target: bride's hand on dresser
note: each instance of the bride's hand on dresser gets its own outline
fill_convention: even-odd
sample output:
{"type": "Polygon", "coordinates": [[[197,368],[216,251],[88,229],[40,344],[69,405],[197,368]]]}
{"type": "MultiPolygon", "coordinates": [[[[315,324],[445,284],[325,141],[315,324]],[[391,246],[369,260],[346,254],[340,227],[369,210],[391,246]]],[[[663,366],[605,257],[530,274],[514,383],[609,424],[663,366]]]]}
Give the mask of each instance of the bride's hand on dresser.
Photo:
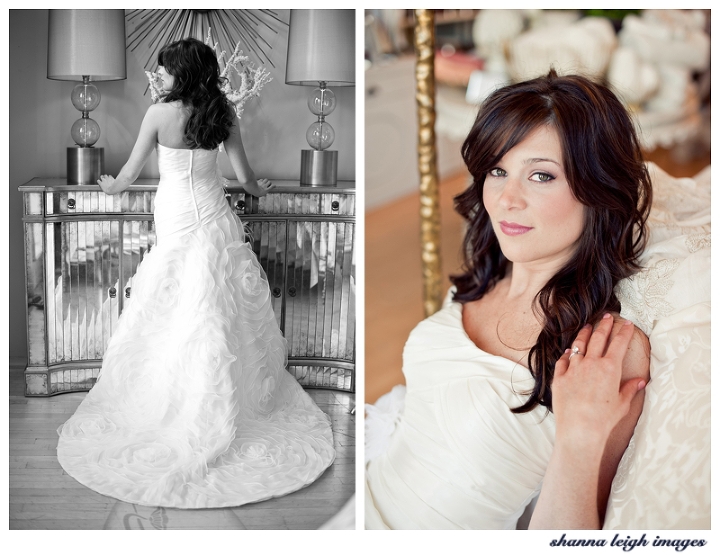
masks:
{"type": "Polygon", "coordinates": [[[270,180],[262,178],[257,180],[258,187],[261,194],[256,196],[263,196],[272,190],[275,186],[270,180]]]}
{"type": "Polygon", "coordinates": [[[254,196],[259,197],[265,196],[269,192],[274,189],[275,185],[271,181],[267,179],[254,179],[242,184],[245,191],[254,196]]]}
{"type": "Polygon", "coordinates": [[[105,193],[110,194],[114,194],[112,187],[113,183],[114,185],[115,180],[112,176],[103,174],[97,181],[97,182],[105,193]]]}

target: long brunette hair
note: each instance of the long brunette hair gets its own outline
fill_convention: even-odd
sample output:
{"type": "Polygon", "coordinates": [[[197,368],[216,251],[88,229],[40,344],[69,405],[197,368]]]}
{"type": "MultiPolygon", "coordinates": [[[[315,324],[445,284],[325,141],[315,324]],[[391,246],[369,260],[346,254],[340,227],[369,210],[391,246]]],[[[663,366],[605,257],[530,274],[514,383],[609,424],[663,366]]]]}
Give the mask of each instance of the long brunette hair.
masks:
{"type": "Polygon", "coordinates": [[[229,137],[235,114],[234,108],[220,89],[223,83],[220,74],[219,64],[212,48],[197,39],[188,38],[171,43],[162,48],[158,56],[158,63],[175,79],[173,88],[164,98],[164,102],[180,101],[192,110],[184,131],[184,140],[189,147],[212,150],[229,137]]]}
{"type": "Polygon", "coordinates": [[[647,243],[646,223],[652,199],[651,184],[632,122],[625,108],[609,88],[580,76],[558,76],[552,69],[547,76],[508,86],[494,92],[482,105],[472,128],[462,147],[463,158],[473,178],[473,185],[455,198],[455,208],[469,223],[464,242],[464,273],[450,277],[457,290],[453,299],[463,303],[479,299],[505,276],[508,266],[482,201],[485,177],[504,155],[537,128],[548,125],[556,129],[562,146],[564,171],[573,195],[585,208],[585,225],[572,257],[537,294],[533,307],[543,326],[535,344],[530,350],[528,362],[536,383],[526,402],[512,411],[516,413],[528,412],[539,404],[552,409],[551,386],[555,364],[586,323],[596,323],[606,311],[620,312],[621,306],[613,290],[617,282],[639,270],[638,258],[647,243]]]}

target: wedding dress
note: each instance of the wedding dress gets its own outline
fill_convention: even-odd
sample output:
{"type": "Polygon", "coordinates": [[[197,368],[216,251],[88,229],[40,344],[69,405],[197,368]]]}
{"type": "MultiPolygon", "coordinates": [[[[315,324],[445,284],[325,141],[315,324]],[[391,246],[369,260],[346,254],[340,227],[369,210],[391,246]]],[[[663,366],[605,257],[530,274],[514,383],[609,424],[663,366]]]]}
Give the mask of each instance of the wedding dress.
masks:
{"type": "MultiPolygon", "coordinates": [[[[462,304],[451,301],[452,289],[441,310],[422,322],[411,332],[403,353],[403,370],[406,381],[404,406],[387,448],[374,446],[369,440],[385,435],[366,428],[366,450],[382,451],[366,465],[366,529],[514,529],[525,508],[539,492],[554,443],[555,417],[542,406],[523,414],[512,414],[509,409],[522,405],[522,393],[532,388],[533,379],[528,369],[510,360],[481,351],[465,332],[462,323],[462,304]]],[[[403,396],[401,389],[394,392],[394,397],[403,396]]]]}
{"type": "Polygon", "coordinates": [[[63,468],[79,482],[102,494],[140,505],[189,508],[237,506],[287,494],[311,483],[333,462],[335,455],[329,418],[320,410],[286,369],[286,345],[273,314],[267,280],[250,246],[245,242],[242,224],[226,203],[217,166],[217,151],[176,149],[157,145],[160,180],[155,201],[156,246],[145,257],[132,281],[132,292],[106,350],[100,377],[74,414],[59,430],[58,458],[63,468]]]}

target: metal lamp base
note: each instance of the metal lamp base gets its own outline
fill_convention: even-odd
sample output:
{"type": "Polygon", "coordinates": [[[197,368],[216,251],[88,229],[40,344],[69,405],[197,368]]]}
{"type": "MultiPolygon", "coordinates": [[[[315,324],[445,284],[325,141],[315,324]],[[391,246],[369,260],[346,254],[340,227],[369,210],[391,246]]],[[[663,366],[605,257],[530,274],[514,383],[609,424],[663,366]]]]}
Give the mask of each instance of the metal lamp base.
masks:
{"type": "Polygon", "coordinates": [[[104,148],[72,146],[67,148],[67,184],[95,185],[104,171],[104,148]]]}
{"type": "Polygon", "coordinates": [[[321,151],[311,150],[301,150],[301,169],[300,186],[337,186],[337,167],[338,151],[328,150],[321,151]]]}

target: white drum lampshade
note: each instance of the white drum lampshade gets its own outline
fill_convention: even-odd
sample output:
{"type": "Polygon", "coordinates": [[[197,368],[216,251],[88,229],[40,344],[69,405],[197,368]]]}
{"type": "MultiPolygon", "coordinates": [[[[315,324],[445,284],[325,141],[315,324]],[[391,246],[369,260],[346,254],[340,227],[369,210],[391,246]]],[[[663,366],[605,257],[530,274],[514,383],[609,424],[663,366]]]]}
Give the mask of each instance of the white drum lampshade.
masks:
{"type": "Polygon", "coordinates": [[[317,87],[311,94],[308,102],[309,110],[319,118],[307,129],[306,138],[312,149],[301,151],[301,185],[334,186],[337,182],[337,151],[328,150],[335,138],[334,128],[324,119],[336,108],[336,97],[327,86],[355,86],[355,10],[322,10],[291,10],[285,84],[317,87]]]}
{"type": "Polygon", "coordinates": [[[93,147],[101,135],[99,126],[88,114],[100,104],[100,92],[93,82],[126,79],[125,39],[125,10],[96,10],[50,9],[48,23],[48,51],[47,78],[57,80],[82,81],[71,92],[71,102],[83,115],[72,125],[71,134],[77,146],[68,148],[67,161],[67,178],[69,184],[94,184],[104,170],[104,149],[93,147]]]}

